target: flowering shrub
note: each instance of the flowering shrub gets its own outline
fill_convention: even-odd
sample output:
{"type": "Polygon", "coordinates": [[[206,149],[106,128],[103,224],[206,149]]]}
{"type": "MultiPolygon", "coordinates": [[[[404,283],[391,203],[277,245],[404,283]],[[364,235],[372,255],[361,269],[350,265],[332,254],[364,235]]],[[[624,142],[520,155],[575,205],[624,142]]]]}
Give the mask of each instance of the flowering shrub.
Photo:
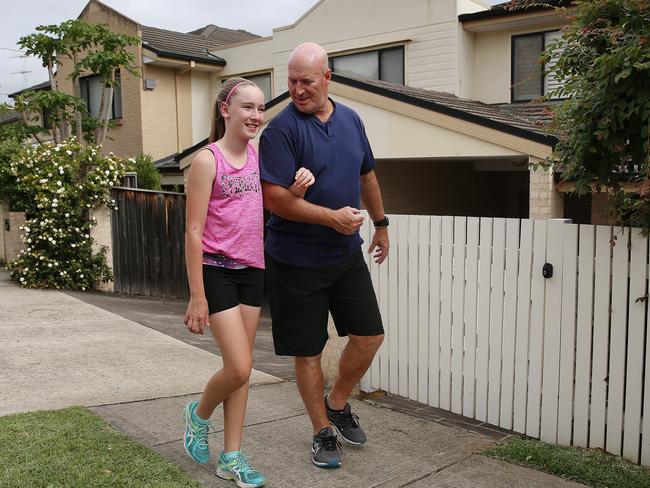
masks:
{"type": "Polygon", "coordinates": [[[110,187],[119,184],[128,164],[111,153],[107,156],[101,155],[99,146],[83,146],[72,138],[57,144],[25,148],[11,164],[11,172],[15,176],[17,189],[30,197],[27,207],[23,238],[24,248],[18,258],[9,264],[13,278],[23,286],[33,288],[79,289],[86,290],[112,279],[112,273],[106,262],[106,248],[102,249],[99,254],[93,254],[90,230],[97,222],[90,215],[91,210],[104,205],[115,208],[115,203],[110,196],[110,187]]]}

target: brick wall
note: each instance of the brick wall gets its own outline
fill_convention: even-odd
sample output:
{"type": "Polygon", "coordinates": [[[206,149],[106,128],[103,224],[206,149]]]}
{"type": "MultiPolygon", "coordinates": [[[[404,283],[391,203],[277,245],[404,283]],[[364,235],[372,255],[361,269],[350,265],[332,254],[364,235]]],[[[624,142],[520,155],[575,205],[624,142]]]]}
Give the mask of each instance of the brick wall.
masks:
{"type": "MultiPolygon", "coordinates": [[[[555,185],[552,172],[544,170],[540,169],[530,171],[530,193],[529,197],[530,207],[530,212],[529,214],[531,219],[538,219],[561,218],[563,215],[563,195],[555,190],[555,185]]],[[[531,157],[531,163],[539,161],[531,157]]]]}

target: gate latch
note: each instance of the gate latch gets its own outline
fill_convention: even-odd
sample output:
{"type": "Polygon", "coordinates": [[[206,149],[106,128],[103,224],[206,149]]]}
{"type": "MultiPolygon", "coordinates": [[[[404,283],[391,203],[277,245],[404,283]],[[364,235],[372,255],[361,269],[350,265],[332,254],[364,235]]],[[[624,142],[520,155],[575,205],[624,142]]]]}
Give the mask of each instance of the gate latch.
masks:
{"type": "Polygon", "coordinates": [[[543,266],[542,270],[542,274],[544,278],[551,278],[553,275],[553,265],[550,263],[545,263],[543,266]]]}

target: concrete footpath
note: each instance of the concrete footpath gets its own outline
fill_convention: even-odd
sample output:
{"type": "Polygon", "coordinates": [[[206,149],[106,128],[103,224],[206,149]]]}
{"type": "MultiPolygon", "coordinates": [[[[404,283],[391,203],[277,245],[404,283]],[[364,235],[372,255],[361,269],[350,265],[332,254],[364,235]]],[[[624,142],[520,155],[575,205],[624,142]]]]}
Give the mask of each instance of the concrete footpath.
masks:
{"type": "MultiPolygon", "coordinates": [[[[5,270],[1,270],[0,278],[0,415],[36,410],[61,408],[72,405],[84,405],[137,441],[152,448],[209,487],[234,487],[233,483],[218,479],[214,474],[214,465],[200,466],[189,461],[183,450],[181,408],[190,399],[197,398],[206,380],[222,364],[214,345],[202,338],[195,345],[179,338],[184,331],[182,324],[166,333],[125,318],[129,313],[116,314],[108,310],[119,309],[120,300],[134,300],[111,295],[88,294],[84,296],[53,291],[24,290],[11,283],[5,270]],[[105,302],[100,308],[87,302],[105,302]]],[[[252,463],[268,476],[269,487],[567,487],[579,485],[531,470],[481,456],[480,452],[494,443],[494,431],[478,428],[468,420],[467,429],[458,427],[464,422],[447,423],[431,416],[403,413],[380,401],[353,401],[352,405],[369,437],[367,445],[359,449],[344,444],[343,466],[335,471],[315,468],[310,461],[310,424],[293,381],[289,379],[287,362],[274,359],[268,349],[268,329],[267,324],[260,330],[260,347],[256,346],[256,358],[267,367],[267,373],[256,370],[253,374],[246,422],[244,451],[252,455],[252,463]],[[268,374],[268,370],[279,370],[280,376],[268,374]]],[[[214,415],[216,432],[210,436],[211,451],[217,454],[223,441],[220,408],[214,415]]],[[[162,302],[142,300],[142,308],[164,309],[162,302]]]]}

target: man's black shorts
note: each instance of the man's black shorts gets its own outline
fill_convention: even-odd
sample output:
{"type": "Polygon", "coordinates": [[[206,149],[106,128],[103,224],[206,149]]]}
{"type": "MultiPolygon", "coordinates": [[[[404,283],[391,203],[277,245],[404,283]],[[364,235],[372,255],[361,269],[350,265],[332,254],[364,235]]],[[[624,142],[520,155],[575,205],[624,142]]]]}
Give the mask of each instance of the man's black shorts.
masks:
{"type": "Polygon", "coordinates": [[[324,267],[298,267],[279,262],[267,255],[266,264],[275,351],[277,355],[298,356],[315,356],[321,353],[328,339],[327,325],[328,321],[328,312],[331,312],[339,336],[353,335],[370,336],[383,334],[383,327],[378,305],[368,269],[361,250],[357,250],[341,264],[324,267]]]}
{"type": "Polygon", "coordinates": [[[213,266],[203,265],[203,278],[205,295],[208,302],[209,314],[217,313],[234,307],[241,304],[257,307],[261,306],[262,302],[264,282],[264,270],[250,267],[239,269],[230,269],[213,266]]]}

